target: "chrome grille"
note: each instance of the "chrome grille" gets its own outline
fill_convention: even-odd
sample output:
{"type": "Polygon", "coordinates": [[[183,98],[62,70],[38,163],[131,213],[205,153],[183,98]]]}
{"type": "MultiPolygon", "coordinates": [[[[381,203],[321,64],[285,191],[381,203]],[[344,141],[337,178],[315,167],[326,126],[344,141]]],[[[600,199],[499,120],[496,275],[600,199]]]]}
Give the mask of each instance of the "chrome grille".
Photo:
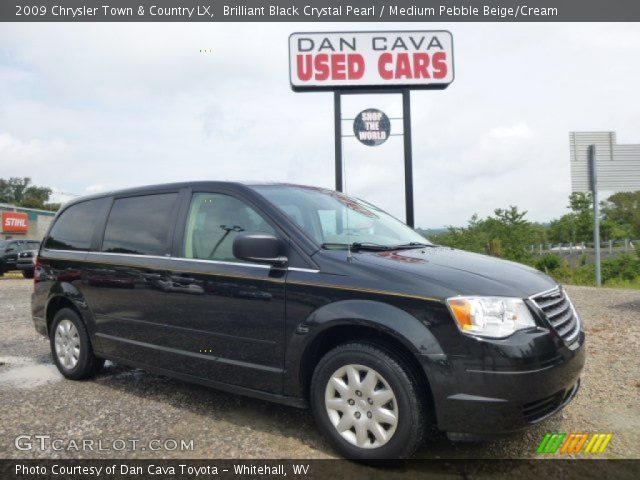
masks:
{"type": "Polygon", "coordinates": [[[561,288],[554,289],[534,296],[530,298],[540,309],[549,323],[558,334],[566,343],[570,343],[578,336],[580,328],[578,317],[569,299],[561,288]]]}

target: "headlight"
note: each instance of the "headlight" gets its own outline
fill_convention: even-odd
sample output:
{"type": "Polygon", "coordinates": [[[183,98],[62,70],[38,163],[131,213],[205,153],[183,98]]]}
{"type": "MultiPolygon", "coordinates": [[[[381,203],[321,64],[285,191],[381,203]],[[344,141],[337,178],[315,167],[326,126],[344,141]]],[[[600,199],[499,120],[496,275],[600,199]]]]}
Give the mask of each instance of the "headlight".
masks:
{"type": "Polygon", "coordinates": [[[504,338],[518,330],[535,327],[535,322],[528,308],[522,299],[503,297],[454,297],[446,300],[460,330],[464,333],[479,336],[494,338],[504,338]]]}

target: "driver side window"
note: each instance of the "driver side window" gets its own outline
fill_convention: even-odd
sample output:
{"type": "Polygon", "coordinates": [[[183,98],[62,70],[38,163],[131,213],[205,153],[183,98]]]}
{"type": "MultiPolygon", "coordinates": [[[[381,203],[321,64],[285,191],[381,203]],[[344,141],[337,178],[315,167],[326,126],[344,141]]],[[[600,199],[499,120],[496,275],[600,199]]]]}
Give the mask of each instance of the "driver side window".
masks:
{"type": "Polygon", "coordinates": [[[186,258],[227,261],[244,262],[234,256],[232,252],[233,241],[240,232],[261,232],[275,235],[275,231],[260,214],[244,202],[230,195],[211,193],[197,193],[193,195],[186,225],[184,252],[186,258]]]}

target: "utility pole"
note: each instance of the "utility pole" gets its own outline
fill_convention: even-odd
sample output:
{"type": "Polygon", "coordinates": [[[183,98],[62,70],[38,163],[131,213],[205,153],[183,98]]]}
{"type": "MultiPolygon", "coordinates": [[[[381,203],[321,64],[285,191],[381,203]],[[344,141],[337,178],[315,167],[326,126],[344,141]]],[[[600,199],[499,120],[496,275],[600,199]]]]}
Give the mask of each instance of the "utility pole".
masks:
{"type": "Polygon", "coordinates": [[[405,187],[405,200],[406,224],[413,228],[415,226],[414,211],[413,186],[413,172],[412,151],[411,120],[410,89],[402,89],[403,120],[404,161],[405,187]]]}
{"type": "Polygon", "coordinates": [[[589,146],[589,158],[590,180],[590,185],[592,193],[594,216],[594,229],[593,233],[595,254],[595,264],[596,286],[602,286],[601,269],[600,233],[598,192],[597,183],[596,152],[596,146],[593,144],[589,146]]]}
{"type": "Polygon", "coordinates": [[[335,152],[335,190],[341,192],[343,191],[343,176],[342,143],[342,127],[341,123],[342,119],[341,108],[341,94],[340,90],[334,90],[334,118],[335,152]]]}

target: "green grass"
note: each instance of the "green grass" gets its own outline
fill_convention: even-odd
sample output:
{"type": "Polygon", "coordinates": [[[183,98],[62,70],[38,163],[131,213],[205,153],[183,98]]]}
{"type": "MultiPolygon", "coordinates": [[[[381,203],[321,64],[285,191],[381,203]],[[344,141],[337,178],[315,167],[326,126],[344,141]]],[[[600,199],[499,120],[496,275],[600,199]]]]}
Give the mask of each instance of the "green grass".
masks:
{"type": "Polygon", "coordinates": [[[609,288],[616,288],[635,289],[640,290],[640,278],[637,278],[633,280],[615,279],[610,279],[602,286],[609,288]]]}

